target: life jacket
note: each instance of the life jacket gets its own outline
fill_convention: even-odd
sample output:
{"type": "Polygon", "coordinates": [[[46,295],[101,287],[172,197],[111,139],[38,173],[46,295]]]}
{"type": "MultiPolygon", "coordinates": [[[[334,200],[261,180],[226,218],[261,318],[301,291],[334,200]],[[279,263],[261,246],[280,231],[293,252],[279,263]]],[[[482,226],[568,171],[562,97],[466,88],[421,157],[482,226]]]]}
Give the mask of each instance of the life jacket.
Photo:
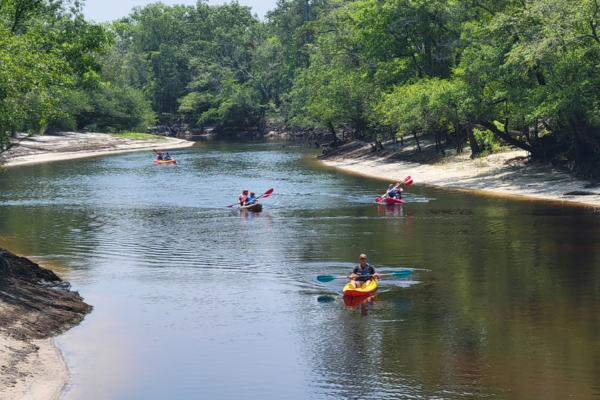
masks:
{"type": "Polygon", "coordinates": [[[371,273],[369,271],[369,267],[371,267],[372,266],[368,263],[366,263],[365,268],[361,271],[359,265],[359,271],[358,269],[357,275],[371,275],[371,273]]]}
{"type": "Polygon", "coordinates": [[[248,196],[245,201],[246,203],[246,205],[250,205],[255,203],[255,197],[248,196]]]}
{"type": "Polygon", "coordinates": [[[391,198],[395,197],[396,193],[396,189],[393,189],[388,192],[388,196],[391,198]]]}
{"type": "Polygon", "coordinates": [[[241,203],[245,202],[247,198],[247,195],[242,195],[239,199],[241,203]]]}

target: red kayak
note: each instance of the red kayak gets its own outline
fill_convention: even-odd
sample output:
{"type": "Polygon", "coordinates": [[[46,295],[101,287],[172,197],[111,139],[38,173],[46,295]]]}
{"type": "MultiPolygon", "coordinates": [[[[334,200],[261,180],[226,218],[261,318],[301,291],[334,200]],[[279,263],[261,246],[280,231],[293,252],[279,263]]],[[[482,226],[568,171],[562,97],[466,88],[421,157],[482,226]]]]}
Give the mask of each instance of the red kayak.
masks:
{"type": "Polygon", "coordinates": [[[404,199],[388,198],[383,199],[383,201],[387,204],[392,204],[403,203],[404,201],[404,199]]]}

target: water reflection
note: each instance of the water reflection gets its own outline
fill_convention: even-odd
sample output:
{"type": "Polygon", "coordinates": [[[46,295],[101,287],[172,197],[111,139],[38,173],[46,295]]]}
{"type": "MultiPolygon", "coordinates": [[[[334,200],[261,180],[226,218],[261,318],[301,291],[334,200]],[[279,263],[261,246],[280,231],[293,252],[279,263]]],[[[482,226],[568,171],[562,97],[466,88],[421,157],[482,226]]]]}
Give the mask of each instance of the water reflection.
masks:
{"type": "Polygon", "coordinates": [[[247,221],[251,220],[257,216],[259,214],[256,212],[250,211],[242,209],[238,211],[243,219],[247,221]]]}
{"type": "Polygon", "coordinates": [[[178,168],[156,168],[140,153],[11,169],[0,181],[0,236],[5,246],[46,265],[61,265],[60,273],[96,308],[83,324],[57,339],[73,372],[73,382],[64,400],[87,398],[133,399],[260,398],[275,393],[285,399],[333,399],[480,398],[525,399],[600,398],[600,308],[600,216],[578,207],[549,203],[521,202],[418,187],[411,188],[410,202],[397,206],[372,205],[381,189],[381,182],[338,173],[306,157],[308,150],[288,145],[282,152],[277,143],[212,142],[203,147],[178,151],[178,168]],[[316,274],[347,275],[361,252],[366,252],[380,273],[407,267],[419,275],[410,281],[388,280],[375,297],[349,306],[340,295],[341,281],[320,285],[315,279],[316,274]],[[242,187],[276,188],[260,215],[226,208],[242,187]],[[303,199],[291,207],[288,199],[303,199]],[[156,188],[169,187],[168,195],[156,188]]]}
{"type": "Polygon", "coordinates": [[[317,301],[320,303],[330,303],[335,302],[335,297],[327,295],[322,295],[317,298],[317,301]]]}
{"type": "Polygon", "coordinates": [[[361,316],[367,316],[369,311],[373,309],[373,306],[377,303],[378,299],[378,295],[376,294],[374,295],[352,296],[343,296],[344,303],[347,309],[352,310],[360,309],[361,316]]]}
{"type": "Polygon", "coordinates": [[[380,215],[384,215],[388,216],[401,217],[403,216],[403,205],[399,203],[397,204],[377,204],[377,208],[379,216],[380,215]]]}

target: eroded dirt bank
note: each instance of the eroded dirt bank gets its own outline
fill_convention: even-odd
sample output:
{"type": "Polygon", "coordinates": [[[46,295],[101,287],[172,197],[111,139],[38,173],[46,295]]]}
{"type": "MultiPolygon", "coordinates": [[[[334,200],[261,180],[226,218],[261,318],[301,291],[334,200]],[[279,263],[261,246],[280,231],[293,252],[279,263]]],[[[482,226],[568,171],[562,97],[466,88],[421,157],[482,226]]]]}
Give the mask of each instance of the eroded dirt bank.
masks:
{"type": "Polygon", "coordinates": [[[25,258],[17,256],[0,248],[0,399],[56,399],[68,383],[69,374],[61,354],[55,346],[51,338],[78,324],[93,309],[75,292],[68,291],[68,284],[64,282],[50,270],[45,269],[25,258]]]}

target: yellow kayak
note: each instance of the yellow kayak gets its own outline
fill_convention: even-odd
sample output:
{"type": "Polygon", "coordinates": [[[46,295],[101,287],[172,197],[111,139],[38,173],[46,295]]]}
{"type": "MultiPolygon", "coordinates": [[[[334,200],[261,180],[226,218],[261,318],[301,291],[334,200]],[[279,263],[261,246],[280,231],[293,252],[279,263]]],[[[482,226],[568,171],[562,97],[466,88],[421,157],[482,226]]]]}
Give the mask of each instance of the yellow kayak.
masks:
{"type": "Polygon", "coordinates": [[[163,160],[153,159],[154,163],[161,164],[165,164],[176,163],[176,160],[174,159],[167,160],[163,160]]]}
{"type": "Polygon", "coordinates": [[[367,287],[365,283],[359,288],[355,288],[351,282],[348,282],[343,289],[344,295],[351,296],[363,296],[374,292],[378,289],[378,284],[377,280],[373,279],[367,287]]]}

